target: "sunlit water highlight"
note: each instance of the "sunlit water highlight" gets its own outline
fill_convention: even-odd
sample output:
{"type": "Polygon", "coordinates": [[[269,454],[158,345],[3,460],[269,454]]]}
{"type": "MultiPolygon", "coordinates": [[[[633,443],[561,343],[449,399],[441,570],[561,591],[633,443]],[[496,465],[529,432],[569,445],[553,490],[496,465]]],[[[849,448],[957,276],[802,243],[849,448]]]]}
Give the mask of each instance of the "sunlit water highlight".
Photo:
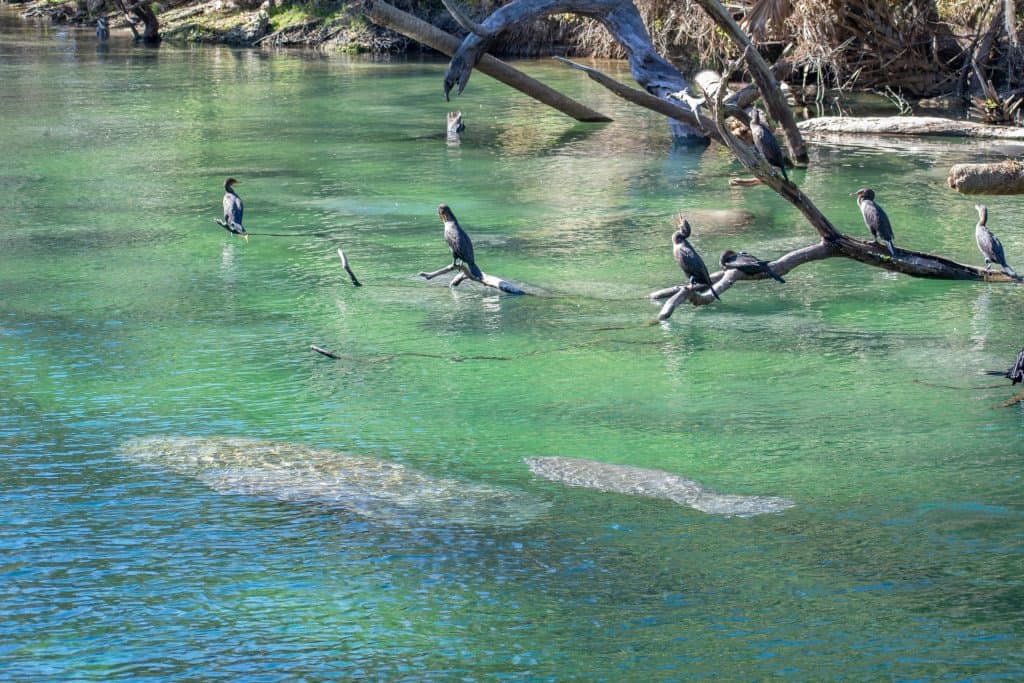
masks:
{"type": "MultiPolygon", "coordinates": [[[[0,42],[0,676],[10,680],[522,680],[641,681],[690,679],[1020,679],[1022,672],[1022,409],[992,409],[1013,392],[981,371],[1008,367],[1022,344],[1023,301],[1017,287],[913,280],[837,260],[800,268],[779,284],[737,285],[714,307],[680,310],[664,325],[647,325],[658,309],[644,295],[681,279],[668,246],[676,210],[690,214],[695,245],[711,263],[727,247],[770,257],[814,239],[801,217],[764,188],[727,189],[736,167],[720,148],[672,149],[663,124],[556,65],[529,62],[523,67],[616,119],[610,126],[577,125],[476,74],[458,103],[468,126],[457,147],[445,142],[440,62],[367,61],[210,48],[136,49],[117,36],[100,51],[88,31],[25,27],[5,7],[0,42]],[[518,493],[551,506],[528,524],[508,526],[386,523],[336,505],[220,491],[189,474],[124,458],[121,444],[162,435],[189,440],[238,435],[393,463],[432,479],[518,493]],[[733,495],[785,497],[794,508],[753,517],[710,515],[667,501],[572,487],[534,477],[523,458],[556,456],[663,471],[733,495]],[[474,238],[482,269],[535,287],[545,296],[515,297],[415,277],[448,262],[435,207],[444,200],[474,238]],[[239,241],[214,225],[226,176],[238,177],[250,232],[306,234],[239,241]],[[354,289],[337,262],[342,245],[365,287],[354,289]],[[310,353],[310,343],[331,349],[340,361],[310,353]]],[[[792,176],[842,230],[866,236],[850,191],[873,186],[901,244],[977,264],[973,203],[943,186],[948,165],[1020,153],[1008,145],[914,141],[833,143],[812,146],[812,166],[792,176]]],[[[1024,202],[1015,196],[990,199],[991,224],[1017,270],[1024,261],[1024,202]]]]}

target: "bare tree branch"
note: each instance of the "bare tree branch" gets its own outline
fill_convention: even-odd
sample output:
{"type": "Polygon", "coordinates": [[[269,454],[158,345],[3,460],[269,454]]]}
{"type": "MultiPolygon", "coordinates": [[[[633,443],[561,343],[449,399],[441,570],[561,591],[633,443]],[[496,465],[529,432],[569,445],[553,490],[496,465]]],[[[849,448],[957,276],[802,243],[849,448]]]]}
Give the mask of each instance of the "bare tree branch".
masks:
{"type": "Polygon", "coordinates": [[[459,25],[468,31],[484,38],[490,38],[492,35],[485,27],[469,18],[466,14],[463,13],[454,0],[442,0],[442,3],[459,25]]]}

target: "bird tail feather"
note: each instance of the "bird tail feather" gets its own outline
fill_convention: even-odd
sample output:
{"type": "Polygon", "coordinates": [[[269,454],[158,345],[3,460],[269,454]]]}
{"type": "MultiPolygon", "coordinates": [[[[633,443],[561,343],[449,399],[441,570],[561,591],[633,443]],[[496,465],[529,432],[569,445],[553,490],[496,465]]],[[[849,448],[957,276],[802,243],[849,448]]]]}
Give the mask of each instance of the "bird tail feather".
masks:
{"type": "Polygon", "coordinates": [[[479,268],[475,263],[469,263],[468,266],[470,271],[475,278],[482,279],[483,275],[482,271],[479,268]]]}

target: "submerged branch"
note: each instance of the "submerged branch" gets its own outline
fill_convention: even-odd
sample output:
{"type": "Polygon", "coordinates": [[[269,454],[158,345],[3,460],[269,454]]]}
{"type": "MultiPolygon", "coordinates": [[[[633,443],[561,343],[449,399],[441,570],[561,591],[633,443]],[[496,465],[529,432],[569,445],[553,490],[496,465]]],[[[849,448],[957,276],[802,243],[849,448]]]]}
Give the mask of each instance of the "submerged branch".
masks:
{"type": "Polygon", "coordinates": [[[433,272],[421,272],[417,274],[427,280],[432,279],[448,272],[459,271],[449,284],[450,287],[456,287],[467,279],[472,280],[489,287],[495,288],[508,294],[525,295],[529,293],[513,283],[496,276],[483,273],[481,278],[474,277],[466,266],[450,264],[433,272]]]}

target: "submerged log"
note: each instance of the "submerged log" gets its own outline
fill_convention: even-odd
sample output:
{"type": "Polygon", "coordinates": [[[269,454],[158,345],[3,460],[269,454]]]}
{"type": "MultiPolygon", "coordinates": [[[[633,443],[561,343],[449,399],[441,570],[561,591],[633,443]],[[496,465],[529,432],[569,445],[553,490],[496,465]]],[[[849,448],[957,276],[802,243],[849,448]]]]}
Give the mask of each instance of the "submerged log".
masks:
{"type": "MultiPolygon", "coordinates": [[[[577,120],[587,122],[610,122],[612,119],[570,98],[490,55],[483,55],[474,66],[480,71],[577,120]]],[[[407,36],[448,56],[454,55],[459,48],[459,39],[381,0],[364,0],[364,6],[370,19],[380,25],[407,36]]]]}
{"type": "Polygon", "coordinates": [[[1024,128],[986,125],[972,122],[947,119],[939,117],[928,117],[909,116],[905,117],[820,117],[799,122],[798,127],[805,134],[825,133],[934,136],[991,138],[1019,140],[1024,140],[1024,128]]]}
{"type": "Polygon", "coordinates": [[[947,180],[949,187],[964,194],[980,194],[993,195],[1024,194],[1024,164],[1018,161],[1009,159],[998,163],[978,164],[958,164],[951,167],[947,180]]]}
{"type": "Polygon", "coordinates": [[[467,279],[478,282],[483,285],[495,288],[506,293],[517,295],[524,295],[528,293],[513,283],[496,276],[490,275],[481,271],[483,277],[479,278],[474,277],[464,265],[456,265],[450,264],[433,272],[421,272],[417,274],[427,280],[428,280],[453,271],[460,271],[449,284],[450,287],[456,287],[467,279]]]}
{"type": "Polygon", "coordinates": [[[562,457],[529,457],[524,459],[531,472],[539,477],[573,486],[615,493],[667,500],[705,513],[744,517],[781,511],[794,506],[794,502],[783,498],[720,494],[700,484],[665,471],[562,457]]]}

